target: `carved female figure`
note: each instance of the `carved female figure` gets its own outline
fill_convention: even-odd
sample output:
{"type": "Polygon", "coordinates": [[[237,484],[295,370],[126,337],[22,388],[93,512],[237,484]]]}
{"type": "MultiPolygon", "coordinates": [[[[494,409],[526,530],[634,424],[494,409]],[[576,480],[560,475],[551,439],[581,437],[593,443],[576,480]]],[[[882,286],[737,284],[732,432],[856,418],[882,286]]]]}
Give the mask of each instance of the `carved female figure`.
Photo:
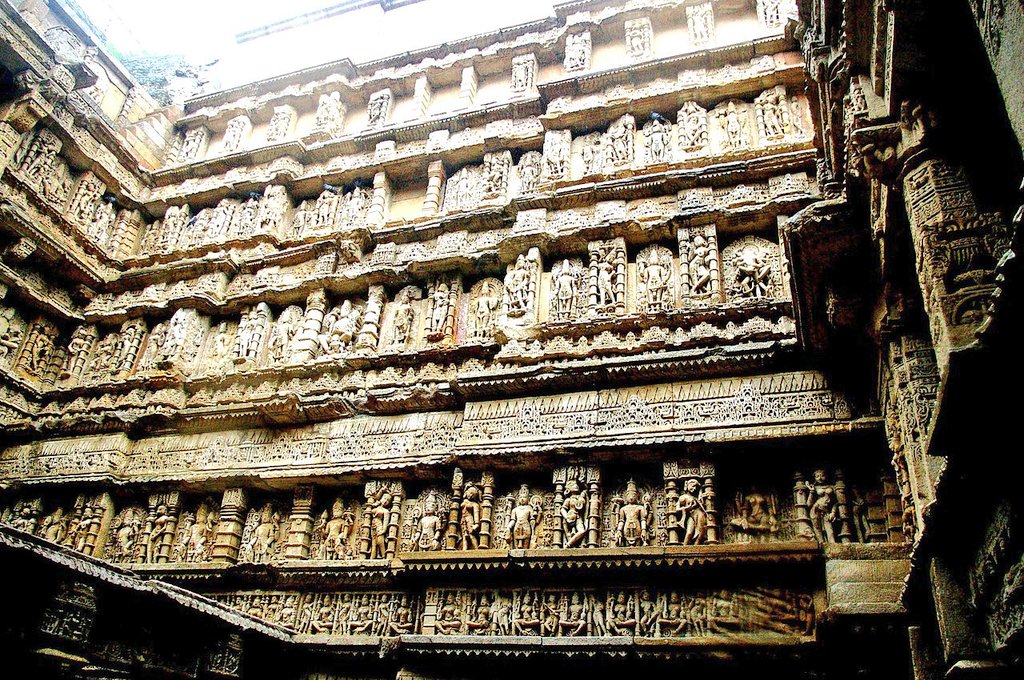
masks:
{"type": "Polygon", "coordinates": [[[462,628],[462,613],[460,608],[456,605],[453,594],[448,593],[442,606],[439,610],[435,625],[437,632],[443,635],[451,635],[458,634],[462,628]]]}
{"type": "Polygon", "coordinates": [[[439,282],[436,287],[432,296],[431,325],[431,336],[439,336],[443,335],[446,320],[448,315],[449,297],[449,288],[447,284],[443,282],[439,282]]]}
{"type": "Polygon", "coordinates": [[[374,559],[384,558],[386,554],[386,543],[388,526],[390,522],[392,495],[384,491],[371,510],[371,536],[369,558],[374,559]]]}
{"type": "Polygon", "coordinates": [[[691,281],[691,294],[696,296],[705,294],[710,292],[713,258],[714,256],[704,236],[697,233],[693,238],[689,266],[691,281]]]}
{"type": "Polygon", "coordinates": [[[541,620],[534,603],[534,598],[532,592],[527,591],[523,596],[518,613],[513,622],[513,634],[518,635],[539,635],[541,620]]]}
{"type": "Polygon", "coordinates": [[[156,563],[165,536],[172,534],[173,524],[173,518],[170,514],[165,504],[159,504],[156,510],[156,516],[153,521],[153,525],[147,538],[146,551],[146,561],[149,563],[156,563]]]}
{"type": "Polygon", "coordinates": [[[631,595],[627,600],[626,594],[620,591],[617,596],[612,605],[610,626],[616,635],[633,635],[636,631],[637,621],[634,610],[634,603],[631,595]]]}
{"type": "Polygon", "coordinates": [[[577,480],[571,479],[566,482],[565,489],[565,498],[560,509],[565,539],[563,547],[570,548],[579,545],[587,534],[587,525],[586,516],[588,505],[588,494],[586,490],[581,488],[577,480]]]}
{"type": "Polygon", "coordinates": [[[59,544],[63,543],[66,537],[68,525],[68,517],[64,515],[63,509],[58,507],[44,519],[40,527],[39,533],[47,540],[59,544]]]}
{"type": "Polygon", "coordinates": [[[508,302],[508,315],[514,317],[522,316],[529,310],[529,288],[531,273],[531,266],[524,255],[520,254],[517,258],[515,265],[509,271],[506,280],[506,290],[508,302]]]}
{"type": "Polygon", "coordinates": [[[835,487],[827,481],[827,474],[825,470],[819,468],[813,472],[813,483],[808,483],[811,501],[810,512],[815,537],[819,543],[836,543],[836,538],[835,524],[839,519],[839,511],[835,487]]]}
{"type": "Polygon", "coordinates": [[[704,496],[700,482],[696,479],[690,478],[685,483],[675,508],[672,512],[678,517],[678,523],[683,529],[682,545],[694,545],[703,544],[707,537],[707,514],[704,504],[704,496]]]}
{"type": "Polygon", "coordinates": [[[460,514],[461,542],[463,550],[474,550],[479,548],[481,511],[482,509],[480,489],[474,484],[468,483],[465,488],[464,497],[461,503],[460,514]]]}
{"type": "Polygon", "coordinates": [[[405,347],[410,339],[415,313],[412,306],[409,291],[403,290],[396,300],[396,306],[394,314],[393,333],[391,345],[396,346],[405,347]]]}
{"type": "Polygon", "coordinates": [[[587,610],[586,604],[582,600],[578,592],[574,592],[571,597],[567,610],[567,615],[560,625],[562,634],[566,636],[577,636],[585,634],[587,621],[586,622],[587,610]]]}

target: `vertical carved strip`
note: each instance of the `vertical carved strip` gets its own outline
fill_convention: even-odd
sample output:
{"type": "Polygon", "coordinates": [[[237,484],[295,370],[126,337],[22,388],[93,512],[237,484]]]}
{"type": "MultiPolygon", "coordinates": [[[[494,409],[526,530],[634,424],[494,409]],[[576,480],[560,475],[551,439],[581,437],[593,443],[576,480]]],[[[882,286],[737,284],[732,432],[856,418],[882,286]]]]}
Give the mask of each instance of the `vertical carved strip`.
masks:
{"type": "Polygon", "coordinates": [[[390,205],[391,193],[391,185],[385,173],[381,171],[374,176],[373,185],[373,194],[370,207],[367,216],[367,223],[370,228],[383,226],[386,222],[387,214],[390,205]]]}
{"type": "Polygon", "coordinates": [[[285,548],[285,559],[309,559],[310,553],[311,534],[313,526],[313,519],[312,508],[315,497],[315,486],[307,484],[297,486],[294,491],[292,508],[289,523],[287,542],[285,548]]]}
{"type": "Polygon", "coordinates": [[[442,196],[442,191],[446,177],[446,174],[443,162],[439,160],[430,163],[428,167],[428,182],[426,194],[423,205],[423,212],[427,215],[433,215],[438,213],[440,209],[442,196]]]}
{"type": "Polygon", "coordinates": [[[238,558],[247,507],[247,494],[245,489],[239,488],[230,488],[225,490],[222,501],[219,524],[217,529],[213,551],[213,562],[235,563],[238,558]]]}
{"type": "Polygon", "coordinates": [[[322,289],[311,292],[307,298],[305,311],[301,327],[295,340],[295,361],[300,364],[315,359],[317,352],[317,340],[322,328],[323,321],[327,308],[326,292],[322,289]]]}
{"type": "Polygon", "coordinates": [[[492,474],[485,472],[481,477],[482,494],[481,505],[480,536],[480,549],[489,549],[491,546],[491,539],[494,507],[494,479],[492,474]]]}

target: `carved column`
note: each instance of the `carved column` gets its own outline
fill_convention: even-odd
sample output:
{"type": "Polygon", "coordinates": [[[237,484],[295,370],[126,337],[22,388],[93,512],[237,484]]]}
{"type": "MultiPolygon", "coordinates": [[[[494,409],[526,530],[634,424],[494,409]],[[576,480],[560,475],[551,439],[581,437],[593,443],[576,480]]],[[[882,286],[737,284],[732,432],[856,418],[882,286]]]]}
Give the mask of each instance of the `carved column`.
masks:
{"type": "Polygon", "coordinates": [[[391,505],[386,548],[386,558],[390,559],[394,558],[397,552],[398,540],[400,527],[401,509],[403,498],[401,491],[401,486],[398,482],[397,485],[399,492],[393,494],[391,505]]]}
{"type": "Polygon", "coordinates": [[[834,471],[835,479],[834,487],[836,494],[836,500],[839,523],[839,530],[837,538],[839,543],[850,543],[855,542],[855,536],[851,519],[849,501],[844,473],[838,469],[834,471]]]}
{"type": "Polygon", "coordinates": [[[444,549],[449,550],[454,550],[457,546],[460,530],[460,513],[464,484],[464,480],[462,472],[459,468],[455,468],[453,475],[452,488],[452,493],[449,508],[447,528],[445,534],[444,545],[444,549]]]}
{"type": "Polygon", "coordinates": [[[222,501],[219,521],[212,553],[214,562],[222,562],[233,563],[237,561],[247,509],[247,491],[242,488],[230,488],[225,490],[222,501]]]}
{"type": "Polygon", "coordinates": [[[667,545],[679,545],[681,541],[678,522],[678,517],[677,513],[671,511],[677,507],[679,496],[677,483],[675,479],[666,477],[665,482],[665,490],[666,508],[670,511],[666,513],[667,545]]]}
{"type": "Polygon", "coordinates": [[[489,549],[491,545],[493,519],[494,493],[494,479],[492,473],[486,472],[481,475],[481,509],[480,532],[480,549],[489,549]]]}
{"type": "Polygon", "coordinates": [[[321,289],[311,292],[307,298],[305,311],[301,326],[295,340],[294,351],[295,362],[299,364],[313,360],[317,354],[318,338],[322,328],[323,320],[328,305],[325,290],[321,289]]]}
{"type": "Polygon", "coordinates": [[[940,374],[947,375],[950,354],[977,346],[976,334],[995,287],[995,265],[1008,248],[1010,231],[1001,214],[980,212],[963,168],[944,159],[932,114],[923,107],[910,102],[902,102],[900,124],[861,129],[854,133],[853,163],[859,172],[872,181],[901,186],[915,254],[917,274],[940,374]]]}
{"type": "Polygon", "coordinates": [[[428,184],[426,194],[423,205],[423,213],[430,216],[439,212],[442,200],[444,182],[446,178],[446,174],[443,162],[439,160],[430,163],[428,167],[428,184]]]}
{"type": "Polygon", "coordinates": [[[118,215],[108,246],[108,252],[111,257],[118,258],[126,258],[135,252],[138,242],[142,225],[142,218],[140,212],[136,210],[121,210],[118,215]]]}
{"type": "Polygon", "coordinates": [[[410,120],[415,120],[426,116],[428,110],[432,99],[432,89],[427,77],[423,75],[416,80],[413,98],[413,104],[410,115],[410,120]]]}
{"type": "Polygon", "coordinates": [[[810,517],[810,490],[806,479],[803,473],[798,471],[794,475],[794,508],[796,531],[797,536],[806,540],[814,540],[815,533],[812,521],[810,517]]]}
{"type": "Polygon", "coordinates": [[[385,303],[385,296],[383,286],[373,285],[369,287],[367,298],[368,300],[363,318],[363,322],[355,344],[355,350],[362,354],[372,354],[376,352],[380,338],[383,311],[385,303]]]}
{"type": "Polygon", "coordinates": [[[385,173],[381,171],[374,176],[373,185],[373,194],[370,207],[368,211],[366,220],[369,227],[380,227],[385,224],[390,203],[391,195],[391,185],[385,173]]]}
{"type": "Polygon", "coordinates": [[[460,103],[463,108],[470,108],[474,106],[476,102],[478,83],[478,78],[476,69],[472,66],[463,67],[460,88],[460,103]]]}
{"type": "Polygon", "coordinates": [[[315,496],[315,487],[310,484],[296,486],[294,491],[292,508],[289,523],[287,542],[285,548],[285,559],[308,559],[310,554],[311,534],[314,522],[312,510],[315,496]]]}

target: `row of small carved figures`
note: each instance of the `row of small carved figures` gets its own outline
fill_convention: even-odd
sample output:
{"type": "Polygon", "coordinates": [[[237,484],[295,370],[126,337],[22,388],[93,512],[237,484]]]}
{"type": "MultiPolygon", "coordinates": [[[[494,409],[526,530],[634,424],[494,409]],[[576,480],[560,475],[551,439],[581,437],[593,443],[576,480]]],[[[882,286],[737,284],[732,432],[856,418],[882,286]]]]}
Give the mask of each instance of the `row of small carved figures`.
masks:
{"type": "MultiPolygon", "coordinates": [[[[100,337],[100,328],[83,324],[71,335],[57,374],[65,384],[98,380],[198,360],[210,371],[220,371],[233,364],[247,367],[307,361],[315,358],[405,351],[417,345],[420,325],[424,344],[452,341],[464,333],[466,340],[491,339],[499,327],[535,322],[539,314],[541,264],[533,251],[510,265],[504,283],[496,278],[483,279],[463,294],[459,278],[431,280],[426,298],[418,287],[406,286],[388,302],[382,288],[371,290],[365,302],[345,300],[316,314],[313,306],[290,305],[276,315],[268,304],[260,303],[243,312],[237,324],[225,320],[205,329],[206,320],[194,309],[182,309],[147,332],[144,320],[133,319],[100,337]]],[[[548,309],[551,322],[574,322],[626,311],[625,250],[609,245],[588,269],[579,259],[566,259],[553,264],[548,309]]],[[[729,300],[754,302],[784,295],[779,284],[777,246],[761,238],[746,237],[726,248],[729,300]]],[[[14,308],[0,307],[0,360],[42,380],[52,378],[57,327],[42,319],[27,325],[14,308]]],[[[670,250],[654,245],[638,255],[636,305],[645,314],[666,313],[676,308],[676,276],[670,250]]],[[[720,296],[718,260],[698,235],[687,274],[688,298],[705,300],[710,304],[720,296]]]]}
{"type": "MultiPolygon", "coordinates": [[[[139,253],[151,253],[264,232],[273,235],[286,228],[288,214],[295,213],[289,233],[300,235],[306,231],[362,222],[373,204],[381,211],[374,219],[384,219],[385,203],[358,182],[345,195],[342,188],[327,183],[318,198],[302,201],[294,211],[284,186],[269,186],[263,194],[251,192],[245,201],[226,199],[216,207],[200,210],[193,216],[188,205],[170,206],[164,218],[144,228],[139,213],[117,209],[118,200],[91,171],[74,178],[60,154],[64,142],[44,127],[24,138],[11,163],[21,178],[55,204],[99,246],[111,250],[115,256],[126,256],[142,231],[139,253]]],[[[720,122],[722,151],[742,149],[752,145],[746,128],[755,121],[765,143],[803,134],[803,105],[796,99],[788,102],[784,91],[777,88],[763,92],[753,104],[730,102],[709,113],[692,101],[679,112],[678,135],[671,135],[671,125],[664,117],[653,113],[642,132],[646,164],[671,163],[675,146],[693,151],[708,145],[708,117],[720,122]]],[[[520,194],[536,191],[539,180],[568,177],[572,152],[571,130],[549,132],[542,155],[535,151],[524,153],[514,173],[511,152],[488,153],[482,165],[468,166],[452,174],[444,190],[443,205],[445,211],[475,209],[484,198],[506,196],[511,176],[517,177],[520,194]]],[[[578,140],[583,176],[633,162],[637,131],[633,116],[627,115],[614,122],[603,136],[578,140]]],[[[443,201],[440,195],[432,203],[443,201]]]]}
{"type": "MultiPolygon", "coordinates": [[[[270,562],[285,559],[285,545],[297,546],[286,559],[343,560],[392,558],[396,552],[430,552],[446,550],[525,549],[714,544],[722,540],[713,484],[709,478],[690,477],[665,495],[631,481],[604,500],[598,486],[568,479],[557,502],[553,493],[522,488],[494,499],[489,483],[458,480],[459,495],[451,497],[433,490],[415,499],[404,499],[398,491],[386,486],[369,495],[362,505],[340,498],[310,517],[308,528],[295,531],[285,505],[270,501],[249,508],[243,521],[236,559],[243,562],[270,562]]],[[[220,507],[212,498],[185,509],[156,498],[149,507],[127,506],[114,515],[108,500],[82,498],[69,513],[59,506],[43,517],[41,499],[17,501],[0,515],[0,521],[90,554],[101,543],[106,560],[131,563],[202,562],[210,560],[220,525],[220,507]]],[[[823,470],[816,470],[812,481],[796,480],[793,506],[784,518],[776,493],[738,490],[727,523],[733,541],[768,542],[781,534],[826,543],[885,541],[891,520],[879,508],[873,517],[868,497],[839,479],[831,481],[823,470]]]]}
{"type": "Polygon", "coordinates": [[[408,634],[567,637],[616,636],[663,638],[686,638],[749,633],[789,635],[812,635],[814,631],[814,600],[810,593],[772,589],[654,592],[647,589],[552,591],[530,590],[458,591],[428,593],[426,606],[419,596],[393,592],[304,594],[298,593],[237,594],[213,595],[219,600],[246,613],[308,634],[390,636],[408,634]]]}

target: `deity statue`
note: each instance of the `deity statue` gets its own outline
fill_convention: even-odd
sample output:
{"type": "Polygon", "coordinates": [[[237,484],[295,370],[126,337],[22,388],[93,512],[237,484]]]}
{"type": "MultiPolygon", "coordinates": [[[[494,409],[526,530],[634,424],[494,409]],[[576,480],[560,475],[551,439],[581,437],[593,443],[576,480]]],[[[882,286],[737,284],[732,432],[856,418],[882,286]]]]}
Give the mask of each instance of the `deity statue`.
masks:
{"type": "Polygon", "coordinates": [[[325,132],[329,134],[336,134],[341,131],[342,119],[342,106],[340,100],[340,93],[336,91],[335,92],[320,94],[318,104],[315,116],[314,127],[315,130],[325,132]]]}
{"type": "Polygon", "coordinates": [[[671,134],[671,127],[667,120],[658,114],[652,112],[651,120],[644,128],[644,133],[647,157],[647,163],[652,164],[662,163],[671,161],[671,148],[670,144],[671,134]]]}
{"type": "Polygon", "coordinates": [[[411,301],[411,295],[407,289],[400,292],[395,301],[395,308],[393,318],[393,332],[390,344],[394,347],[405,347],[409,342],[411,335],[415,317],[415,313],[411,301]]]}
{"type": "Polygon", "coordinates": [[[327,560],[344,559],[350,556],[351,535],[355,524],[355,516],[351,509],[346,506],[342,500],[338,498],[332,506],[329,519],[324,524],[319,559],[327,560]]]}
{"type": "Polygon", "coordinates": [[[516,499],[516,505],[511,511],[506,529],[507,538],[511,549],[529,549],[537,547],[537,529],[539,525],[539,514],[532,503],[528,487],[524,484],[520,489],[516,499]]]}
{"type": "Polygon", "coordinates": [[[642,310],[649,313],[663,312],[669,305],[669,285],[671,277],[671,255],[667,252],[663,258],[662,252],[655,247],[647,252],[647,258],[638,257],[637,264],[637,275],[639,288],[642,292],[641,305],[642,310]]]}
{"type": "Polygon", "coordinates": [[[616,252],[614,248],[609,248],[602,258],[598,259],[596,280],[597,296],[597,310],[602,311],[611,311],[615,309],[616,299],[614,284],[616,252]]]}
{"type": "Polygon", "coordinates": [[[431,493],[424,502],[423,513],[419,519],[413,538],[413,544],[415,549],[423,551],[434,551],[442,549],[441,540],[443,523],[437,512],[437,498],[431,493]]]}
{"type": "Polygon", "coordinates": [[[39,528],[39,534],[47,540],[57,544],[63,544],[67,538],[69,517],[65,515],[62,508],[58,507],[55,510],[44,518],[39,528]]]}
{"type": "Polygon", "coordinates": [[[533,273],[533,263],[527,260],[525,255],[520,254],[514,265],[509,268],[505,281],[505,288],[507,304],[507,316],[512,317],[520,317],[527,313],[531,306],[530,290],[533,273]]]}
{"type": "Polygon", "coordinates": [[[372,95],[369,101],[368,106],[367,118],[369,127],[381,127],[387,122],[387,118],[390,111],[392,94],[389,90],[383,90],[372,95]]]}
{"type": "Polygon", "coordinates": [[[591,53],[591,36],[589,32],[580,32],[582,33],[569,34],[566,38],[565,56],[563,64],[567,72],[589,69],[590,65],[591,53]]]}
{"type": "Polygon", "coordinates": [[[448,593],[438,612],[437,618],[435,622],[435,627],[438,633],[442,635],[455,635],[461,632],[463,623],[461,609],[457,606],[453,593],[448,593]]]}
{"type": "Polygon", "coordinates": [[[541,174],[541,162],[542,158],[540,154],[536,152],[527,152],[522,157],[518,166],[518,170],[520,179],[520,193],[525,194],[535,191],[541,174]]]}
{"type": "Polygon", "coordinates": [[[483,285],[473,303],[473,337],[479,338],[488,337],[493,327],[495,319],[495,313],[499,304],[499,300],[496,290],[496,286],[483,285]]]}
{"type": "Polygon", "coordinates": [[[557,321],[570,320],[577,311],[576,307],[578,295],[578,284],[577,267],[569,260],[564,260],[554,266],[552,270],[552,319],[557,321]]]}
{"type": "Polygon", "coordinates": [[[652,516],[649,495],[645,495],[642,503],[640,500],[638,490],[634,481],[629,480],[619,508],[615,514],[617,522],[616,527],[616,544],[621,546],[649,545],[649,521],[652,516]]]}
{"type": "Polygon", "coordinates": [[[600,136],[595,136],[584,143],[581,153],[583,168],[583,175],[586,176],[601,171],[600,163],[603,159],[603,146],[600,136]]]}
{"type": "Polygon", "coordinates": [[[608,150],[609,159],[613,165],[622,165],[632,163],[634,155],[635,133],[635,123],[633,117],[628,115],[620,118],[613,123],[609,129],[608,134],[609,141],[608,150]]]}
{"type": "Polygon", "coordinates": [[[746,126],[734,102],[730,101],[724,110],[717,110],[715,114],[724,135],[723,143],[725,150],[733,150],[742,148],[747,146],[746,135],[746,126]]]}

